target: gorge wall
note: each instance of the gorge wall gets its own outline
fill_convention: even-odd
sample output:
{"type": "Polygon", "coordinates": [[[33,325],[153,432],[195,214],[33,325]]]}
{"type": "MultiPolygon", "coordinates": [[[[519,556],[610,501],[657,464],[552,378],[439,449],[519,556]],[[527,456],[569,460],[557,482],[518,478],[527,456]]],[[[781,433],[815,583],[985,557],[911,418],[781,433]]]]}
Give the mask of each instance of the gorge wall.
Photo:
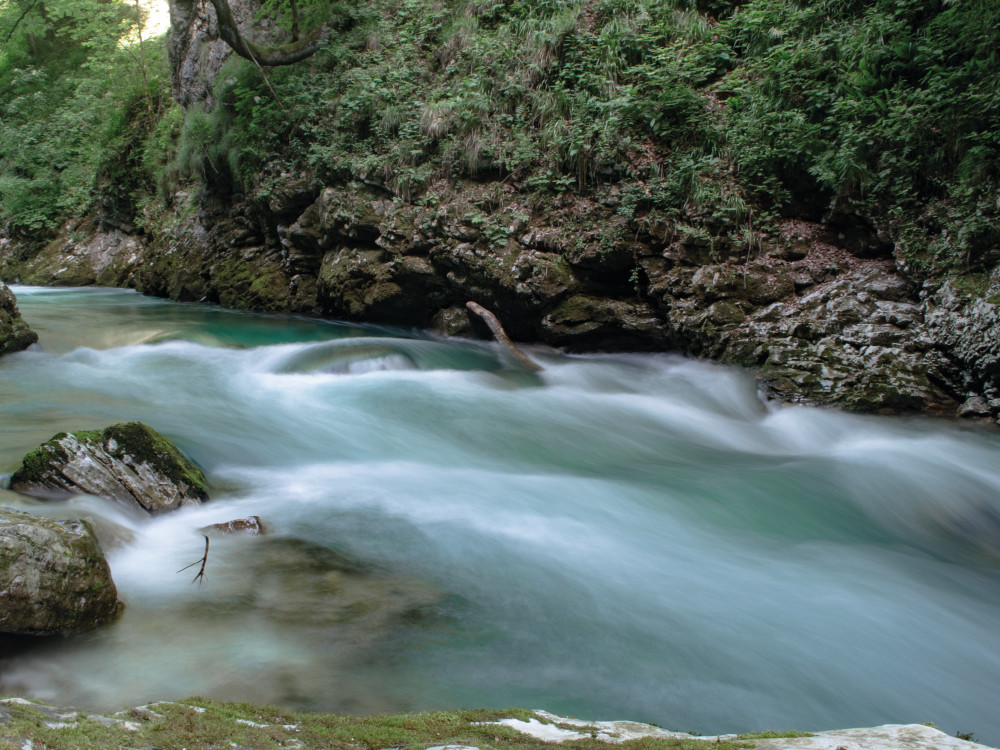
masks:
{"type": "MultiPolygon", "coordinates": [[[[898,251],[894,226],[834,207],[822,215],[784,216],[764,230],[722,220],[688,203],[667,212],[655,204],[641,180],[622,180],[539,195],[510,175],[439,178],[414,197],[380,180],[322,179],[305,167],[281,160],[268,163],[257,181],[268,188],[239,192],[207,182],[172,191],[163,204],[147,208],[143,231],[112,226],[97,216],[70,223],[38,253],[28,253],[8,239],[0,250],[3,278],[29,283],[131,286],[147,294],[254,310],[290,312],[429,329],[445,335],[487,336],[464,308],[469,299],[493,309],[516,340],[541,342],[573,351],[676,351],[756,369],[763,392],[784,401],[834,405],[865,412],[927,411],[996,420],[1000,413],[1000,248],[986,252],[984,265],[952,278],[931,278],[912,272],[898,251]]],[[[218,38],[211,6],[171,0],[173,28],[169,42],[175,99],[186,107],[212,99],[212,83],[232,53],[218,38]]],[[[248,32],[254,9],[246,0],[232,0],[232,8],[248,32]]],[[[256,21],[258,38],[273,32],[266,21],[256,21]]]]}

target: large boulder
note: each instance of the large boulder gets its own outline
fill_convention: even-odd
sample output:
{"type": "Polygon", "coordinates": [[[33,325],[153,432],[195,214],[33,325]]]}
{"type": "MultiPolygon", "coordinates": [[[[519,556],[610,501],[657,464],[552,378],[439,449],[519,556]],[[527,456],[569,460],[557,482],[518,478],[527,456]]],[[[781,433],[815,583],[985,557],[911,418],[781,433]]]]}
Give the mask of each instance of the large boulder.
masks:
{"type": "Polygon", "coordinates": [[[39,340],[37,334],[31,330],[22,318],[17,308],[15,296],[4,283],[0,281],[0,355],[22,350],[39,340]]]}
{"type": "Polygon", "coordinates": [[[11,487],[16,492],[46,498],[85,493],[113,500],[129,507],[137,507],[152,514],[173,510],[208,499],[207,484],[204,474],[169,441],[150,427],[139,421],[110,426],[102,431],[82,431],[58,434],[25,457],[22,465],[11,477],[11,487]]]}
{"type": "Polygon", "coordinates": [[[92,629],[113,619],[122,609],[108,565],[95,536],[87,522],[78,520],[54,521],[3,506],[0,510],[0,632],[21,634],[42,635],[79,632],[92,629]]]}

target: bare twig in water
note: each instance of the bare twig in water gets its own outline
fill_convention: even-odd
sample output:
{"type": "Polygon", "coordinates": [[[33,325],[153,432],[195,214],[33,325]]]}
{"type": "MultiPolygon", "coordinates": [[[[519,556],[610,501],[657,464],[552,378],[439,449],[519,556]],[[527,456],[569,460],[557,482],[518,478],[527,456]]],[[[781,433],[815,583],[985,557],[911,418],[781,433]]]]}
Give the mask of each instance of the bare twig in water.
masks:
{"type": "Polygon", "coordinates": [[[210,541],[208,536],[203,534],[205,541],[205,551],[202,558],[177,571],[179,573],[192,567],[200,563],[200,568],[192,583],[203,581],[204,578],[210,541]]]}
{"type": "Polygon", "coordinates": [[[526,370],[535,371],[543,369],[519,349],[509,337],[497,318],[493,313],[475,302],[469,301],[465,304],[469,310],[483,319],[496,340],[511,358],[521,367],[526,370]]]}

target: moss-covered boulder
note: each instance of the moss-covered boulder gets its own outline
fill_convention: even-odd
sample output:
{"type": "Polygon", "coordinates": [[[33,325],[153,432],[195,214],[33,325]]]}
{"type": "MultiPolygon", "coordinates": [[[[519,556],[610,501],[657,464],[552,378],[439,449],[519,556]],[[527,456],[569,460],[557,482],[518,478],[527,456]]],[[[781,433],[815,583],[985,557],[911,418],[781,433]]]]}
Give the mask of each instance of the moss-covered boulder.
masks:
{"type": "Polygon", "coordinates": [[[172,510],[208,499],[207,484],[204,474],[165,437],[143,423],[131,422],[111,426],[101,431],[82,431],[58,434],[25,457],[22,465],[11,477],[11,488],[17,492],[45,498],[84,493],[106,498],[153,514],[172,510]]]}
{"type": "Polygon", "coordinates": [[[55,521],[5,507],[0,507],[0,633],[45,635],[86,631],[112,620],[122,609],[106,560],[94,534],[87,522],[79,520],[55,521]]]}
{"type": "Polygon", "coordinates": [[[22,318],[17,308],[15,296],[4,283],[0,281],[0,355],[22,350],[36,342],[38,338],[37,334],[31,330],[22,318]]]}

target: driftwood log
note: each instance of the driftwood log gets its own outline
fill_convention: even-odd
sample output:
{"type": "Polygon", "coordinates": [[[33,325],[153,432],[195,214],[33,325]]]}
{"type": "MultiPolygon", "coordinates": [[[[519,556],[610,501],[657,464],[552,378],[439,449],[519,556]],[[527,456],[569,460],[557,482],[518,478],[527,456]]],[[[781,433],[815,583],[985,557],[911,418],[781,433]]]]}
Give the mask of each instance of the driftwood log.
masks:
{"type": "Polygon", "coordinates": [[[489,328],[496,341],[500,344],[506,355],[516,364],[524,370],[533,371],[538,371],[543,368],[535,362],[514,344],[494,314],[474,301],[467,301],[466,307],[481,318],[489,328]]]}

